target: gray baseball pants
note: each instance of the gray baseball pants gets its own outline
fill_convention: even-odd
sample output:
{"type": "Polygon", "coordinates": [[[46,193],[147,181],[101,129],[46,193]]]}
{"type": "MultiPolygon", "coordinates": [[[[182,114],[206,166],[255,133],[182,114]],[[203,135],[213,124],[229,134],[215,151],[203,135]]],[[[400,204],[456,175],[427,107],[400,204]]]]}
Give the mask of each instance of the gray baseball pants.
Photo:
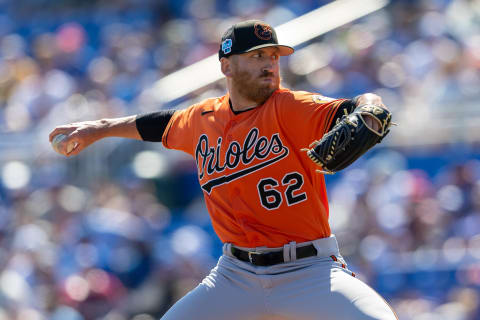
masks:
{"type": "MultiPolygon", "coordinates": [[[[276,249],[283,250],[285,263],[264,267],[256,266],[239,260],[231,254],[231,244],[223,244],[223,254],[217,265],[199,285],[176,303],[160,320],[274,320],[393,320],[398,319],[394,312],[381,296],[347,269],[344,261],[340,254],[335,236],[330,237],[298,244],[292,243],[276,249]],[[295,246],[304,246],[312,243],[318,251],[317,256],[297,260],[295,256],[295,246]]],[[[264,248],[256,248],[259,252],[273,250],[264,248]]]]}

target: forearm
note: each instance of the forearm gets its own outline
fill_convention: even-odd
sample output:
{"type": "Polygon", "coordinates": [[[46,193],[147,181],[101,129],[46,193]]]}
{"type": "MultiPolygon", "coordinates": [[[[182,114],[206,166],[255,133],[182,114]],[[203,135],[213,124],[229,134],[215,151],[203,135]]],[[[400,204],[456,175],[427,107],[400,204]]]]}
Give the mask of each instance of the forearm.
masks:
{"type": "Polygon", "coordinates": [[[59,142],[55,144],[54,149],[62,154],[69,156],[78,154],[79,153],[90,145],[106,137],[121,137],[142,140],[136,126],[136,116],[130,116],[121,118],[105,119],[72,123],[56,127],[50,134],[49,137],[50,142],[53,142],[55,137],[60,134],[67,136],[59,142]],[[76,146],[70,151],[69,145],[76,146]]]}
{"type": "Polygon", "coordinates": [[[98,139],[109,137],[119,137],[128,138],[147,141],[160,142],[166,127],[175,110],[164,110],[145,114],[137,115],[120,118],[106,119],[97,120],[98,139]]]}
{"type": "Polygon", "coordinates": [[[96,127],[97,133],[97,140],[108,137],[118,137],[142,140],[142,138],[137,130],[136,121],[137,116],[133,115],[134,116],[130,116],[119,118],[105,119],[97,120],[98,123],[96,127]]]}

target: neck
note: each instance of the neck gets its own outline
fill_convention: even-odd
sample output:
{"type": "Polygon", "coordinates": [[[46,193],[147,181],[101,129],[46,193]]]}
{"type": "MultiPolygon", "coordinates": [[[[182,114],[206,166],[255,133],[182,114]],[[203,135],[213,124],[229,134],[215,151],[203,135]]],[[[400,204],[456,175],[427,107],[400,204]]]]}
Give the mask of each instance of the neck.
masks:
{"type": "Polygon", "coordinates": [[[242,111],[250,109],[257,107],[260,104],[258,103],[247,98],[246,98],[237,92],[233,90],[229,90],[231,103],[232,105],[232,109],[235,111],[242,111]]]}

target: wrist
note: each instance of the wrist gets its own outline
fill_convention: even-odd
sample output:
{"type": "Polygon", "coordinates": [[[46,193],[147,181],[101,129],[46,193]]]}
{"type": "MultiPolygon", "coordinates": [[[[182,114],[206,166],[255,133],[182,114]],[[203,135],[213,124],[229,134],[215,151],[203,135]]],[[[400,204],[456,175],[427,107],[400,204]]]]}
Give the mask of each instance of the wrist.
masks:
{"type": "Polygon", "coordinates": [[[114,128],[112,123],[112,119],[101,119],[96,121],[96,133],[95,135],[97,139],[95,140],[99,140],[113,135],[113,132],[112,132],[114,128]]]}

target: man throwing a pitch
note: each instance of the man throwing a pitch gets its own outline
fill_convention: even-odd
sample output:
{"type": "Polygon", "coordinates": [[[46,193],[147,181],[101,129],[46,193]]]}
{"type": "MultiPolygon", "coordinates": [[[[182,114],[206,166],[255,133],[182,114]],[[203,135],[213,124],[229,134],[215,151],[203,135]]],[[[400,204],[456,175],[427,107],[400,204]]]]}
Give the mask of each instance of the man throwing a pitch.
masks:
{"type": "Polygon", "coordinates": [[[99,139],[114,136],[150,141],[161,141],[166,148],[181,150],[193,156],[198,166],[198,177],[214,229],[224,244],[218,264],[198,286],[175,304],[162,318],[166,320],[284,319],[299,320],[394,320],[397,316],[381,296],[355,276],[346,266],[328,222],[329,212],[324,176],[345,168],[381,140],[388,132],[391,122],[391,115],[378,95],[364,94],[351,99],[333,99],[309,92],[288,90],[280,85],[279,57],[293,54],[293,48],[278,43],[274,29],[263,21],[249,20],[234,25],[227,30],[221,40],[219,55],[221,69],[226,78],[228,91],[224,96],[206,100],[182,110],[169,110],[122,118],[82,122],[56,127],[50,135],[50,142],[59,134],[67,135],[55,148],[67,156],[75,155],[99,139]],[[77,146],[67,154],[67,144],[77,146]]]}

